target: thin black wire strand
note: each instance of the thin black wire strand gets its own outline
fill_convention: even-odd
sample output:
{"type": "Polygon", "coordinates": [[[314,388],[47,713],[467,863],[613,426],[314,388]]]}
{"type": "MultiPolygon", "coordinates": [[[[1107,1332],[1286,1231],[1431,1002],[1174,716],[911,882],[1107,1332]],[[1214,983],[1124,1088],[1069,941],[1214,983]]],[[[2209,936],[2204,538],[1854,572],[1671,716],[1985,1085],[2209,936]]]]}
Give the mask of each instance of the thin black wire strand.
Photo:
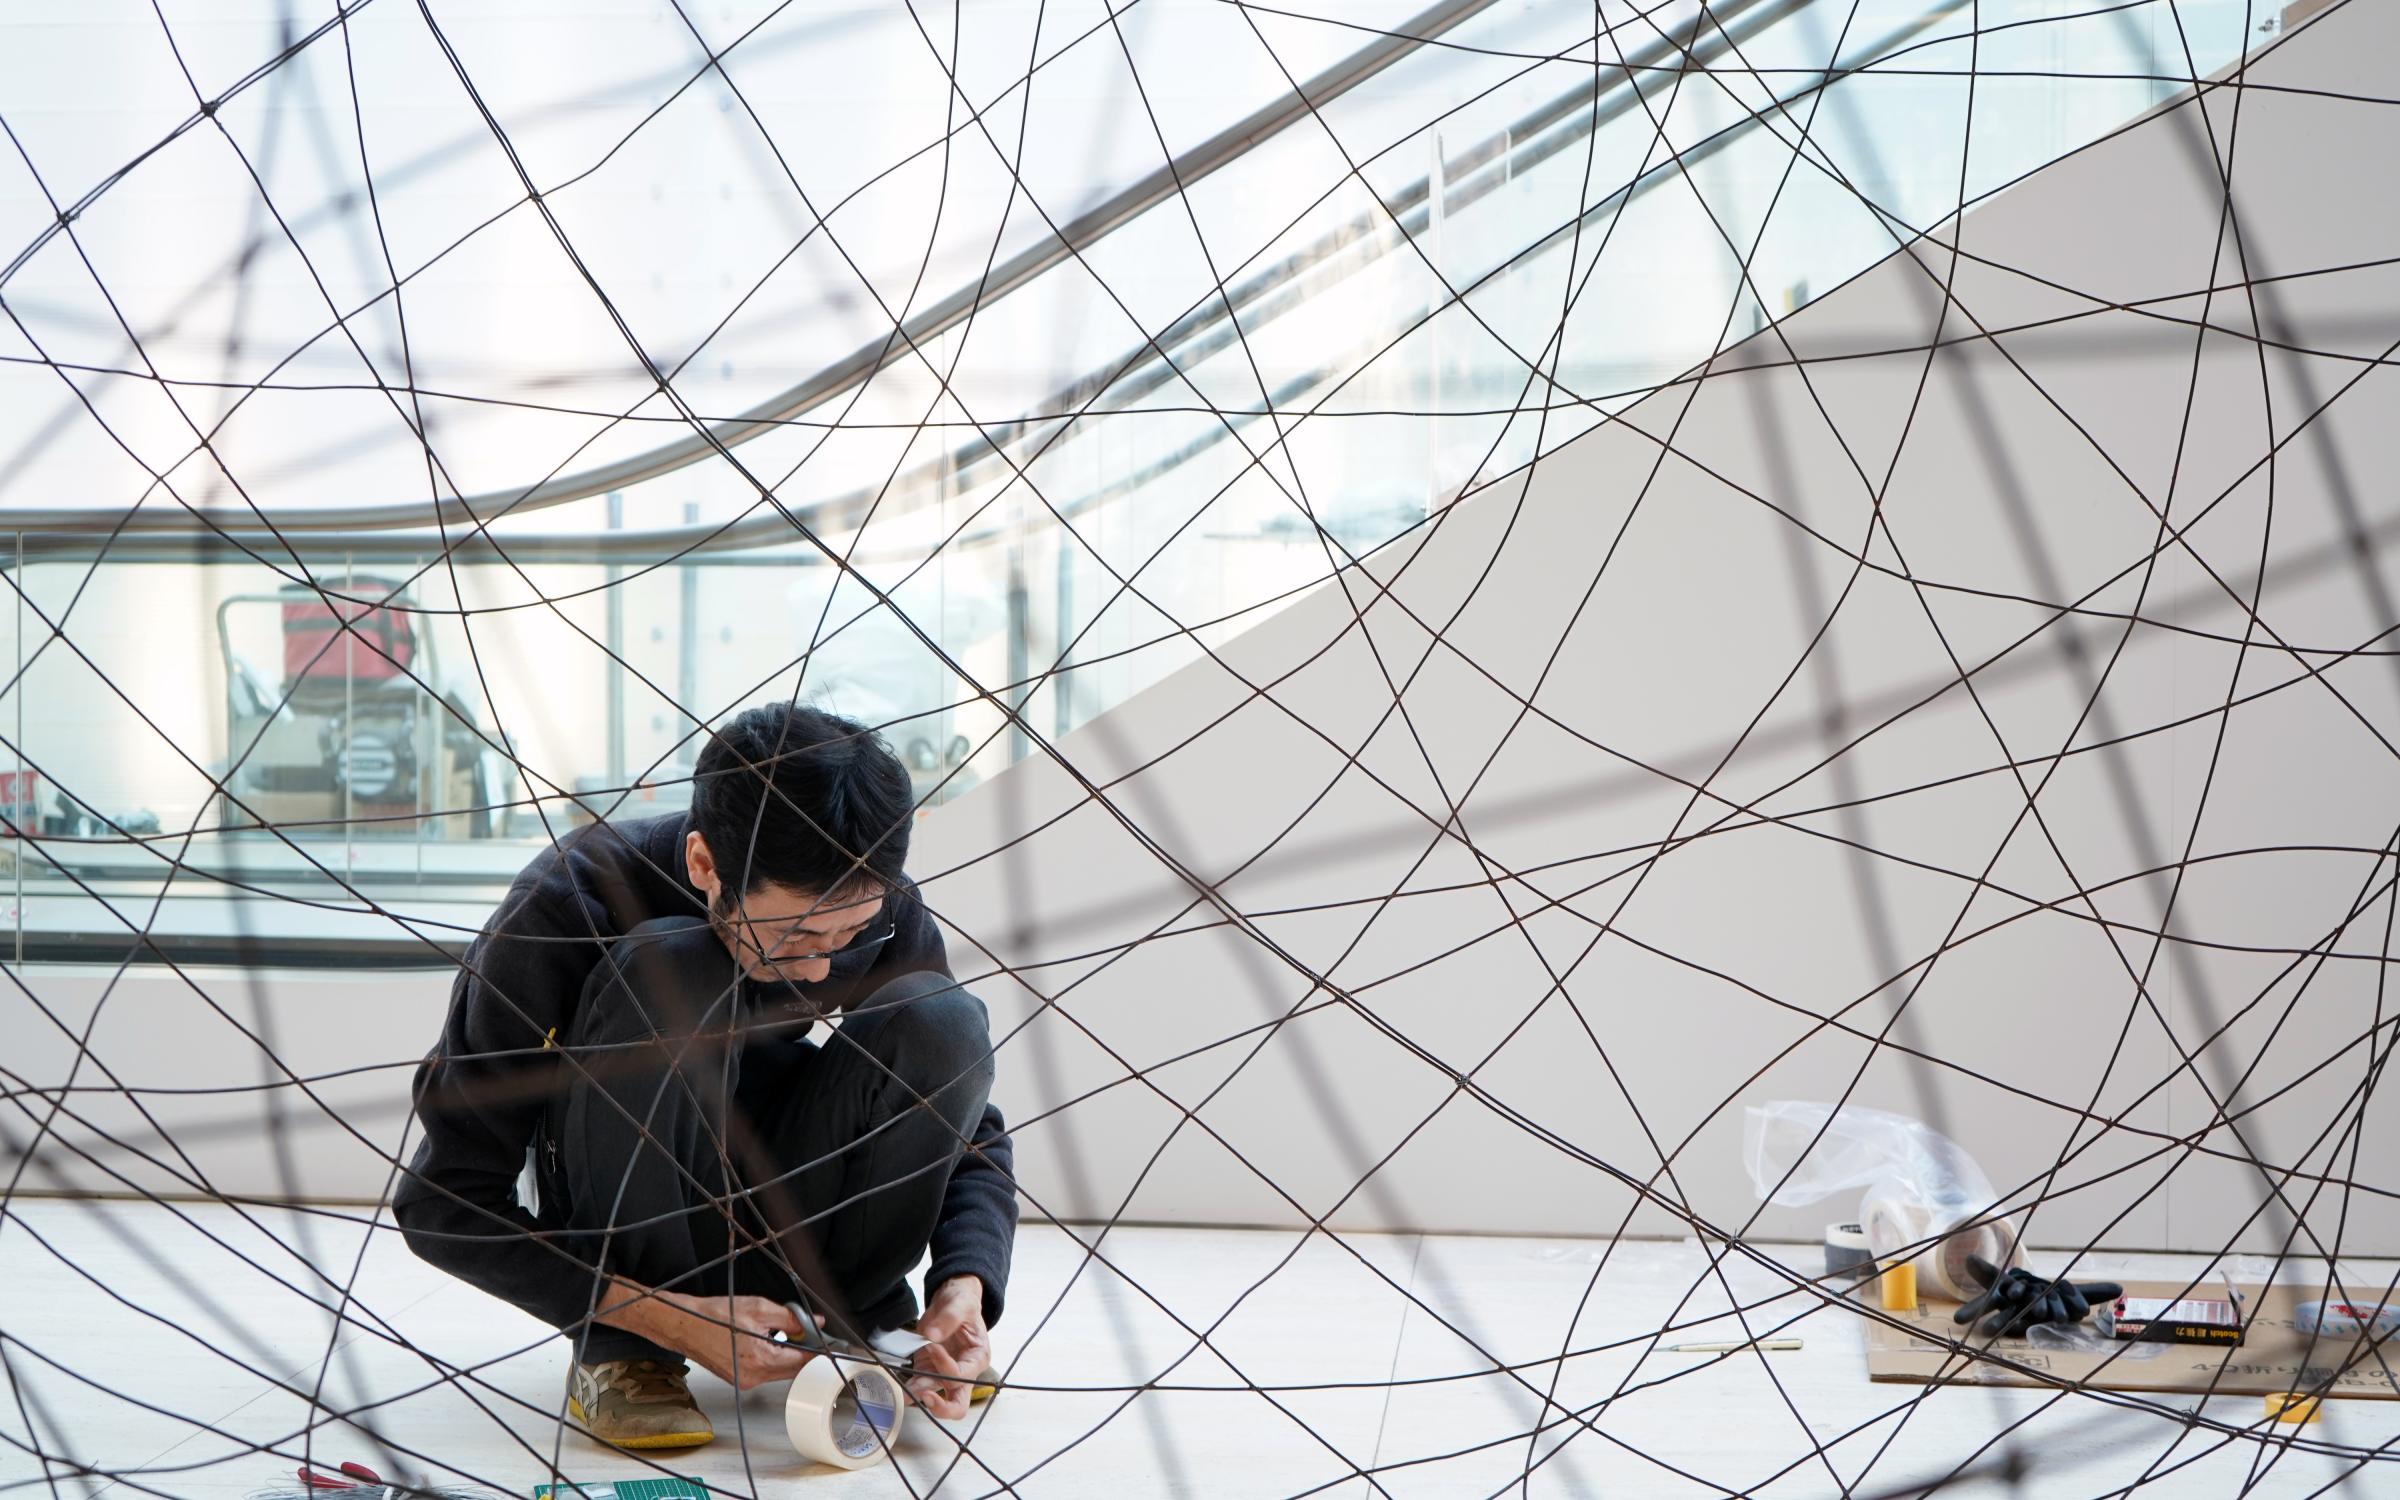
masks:
{"type": "MultiPolygon", "coordinates": [[[[2256,620],[2254,612],[2251,612],[2251,621],[2252,627],[2254,630],[2259,622],[2256,620]]],[[[2222,718],[2219,719],[2220,725],[2223,721],[2222,718]]],[[[1671,443],[1665,446],[1671,447],[1671,443]]],[[[2163,934],[2163,923],[2161,930],[2163,934]]],[[[1970,691],[1972,691],[1971,686],[1970,687],[1970,691]]],[[[2054,762],[2055,765],[2058,762],[2054,762]]],[[[2312,673],[2311,675],[2316,675],[2312,673]]]]}

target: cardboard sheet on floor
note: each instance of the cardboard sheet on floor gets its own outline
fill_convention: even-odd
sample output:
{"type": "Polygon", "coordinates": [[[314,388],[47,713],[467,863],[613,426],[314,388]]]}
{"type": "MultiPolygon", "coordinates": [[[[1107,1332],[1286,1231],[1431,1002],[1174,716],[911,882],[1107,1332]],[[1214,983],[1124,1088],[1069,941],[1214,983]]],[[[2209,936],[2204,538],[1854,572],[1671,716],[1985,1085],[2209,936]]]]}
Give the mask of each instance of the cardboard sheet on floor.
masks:
{"type": "MultiPolygon", "coordinates": [[[[2251,1313],[2244,1343],[2234,1348],[2162,1343],[2146,1358],[2134,1353],[2109,1361],[2106,1354],[2038,1348],[2021,1337],[2002,1338],[1991,1346],[1994,1352],[2029,1368],[2020,1371],[1988,1360],[1966,1361],[1949,1347],[1962,1329],[1950,1320],[1957,1304],[1927,1299],[1914,1315],[1895,1314],[1925,1331],[1920,1337],[1878,1321],[1868,1321],[1867,1358],[1869,1379],[1877,1382],[1991,1384],[2043,1387],[2065,1382],[2113,1390],[2258,1395],[2316,1388],[2330,1377],[2329,1396],[2400,1399],[2400,1340],[2387,1340],[2375,1351],[2357,1334],[2309,1334],[2294,1323],[2299,1304],[2322,1299],[2321,1289],[2278,1284],[2265,1289],[2241,1287],[2251,1313]]],[[[2168,1297],[2186,1293],[2182,1283],[2126,1282],[2128,1295],[2168,1297]]],[[[2188,1295],[2212,1295],[2205,1287],[2188,1295]]]]}

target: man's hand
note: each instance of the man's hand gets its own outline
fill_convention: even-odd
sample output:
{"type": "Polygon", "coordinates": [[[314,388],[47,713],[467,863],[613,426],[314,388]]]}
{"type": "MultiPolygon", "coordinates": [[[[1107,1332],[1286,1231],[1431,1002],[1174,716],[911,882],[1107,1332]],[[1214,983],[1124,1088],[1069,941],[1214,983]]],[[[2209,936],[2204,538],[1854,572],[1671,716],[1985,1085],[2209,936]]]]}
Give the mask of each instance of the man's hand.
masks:
{"type": "Polygon", "coordinates": [[[666,1292],[649,1292],[619,1277],[615,1285],[622,1301],[601,1313],[597,1321],[631,1331],[687,1358],[739,1390],[793,1378],[813,1355],[797,1341],[811,1332],[787,1306],[757,1295],[698,1297],[666,1292]],[[779,1332],[790,1342],[777,1341],[779,1332]]]}
{"type": "Polygon", "coordinates": [[[929,1307],[916,1323],[916,1331],[929,1342],[912,1357],[915,1367],[928,1373],[911,1378],[906,1385],[911,1396],[932,1415],[948,1419],[963,1418],[969,1410],[973,1379],[988,1368],[990,1361],[989,1337],[982,1311],[984,1286],[976,1275],[960,1275],[947,1280],[934,1290],[929,1307]]]}

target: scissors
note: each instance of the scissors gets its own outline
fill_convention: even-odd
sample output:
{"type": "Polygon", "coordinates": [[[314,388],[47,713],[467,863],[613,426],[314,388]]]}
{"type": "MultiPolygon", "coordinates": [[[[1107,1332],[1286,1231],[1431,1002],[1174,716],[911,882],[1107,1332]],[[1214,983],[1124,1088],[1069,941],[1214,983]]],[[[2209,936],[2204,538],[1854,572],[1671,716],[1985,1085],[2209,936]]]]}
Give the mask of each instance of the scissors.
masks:
{"type": "Polygon", "coordinates": [[[347,1460],[338,1466],[338,1474],[328,1474],[317,1471],[304,1464],[297,1469],[297,1476],[307,1489],[341,1490],[355,1488],[382,1487],[386,1484],[375,1471],[363,1464],[347,1460]]]}

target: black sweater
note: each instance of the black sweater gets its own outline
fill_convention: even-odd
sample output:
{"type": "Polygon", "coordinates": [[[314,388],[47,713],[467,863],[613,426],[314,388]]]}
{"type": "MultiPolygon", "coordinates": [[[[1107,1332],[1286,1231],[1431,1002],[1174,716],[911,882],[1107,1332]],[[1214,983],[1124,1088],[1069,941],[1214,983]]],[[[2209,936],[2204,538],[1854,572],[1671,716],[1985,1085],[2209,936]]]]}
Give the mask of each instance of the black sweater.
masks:
{"type": "MultiPolygon", "coordinates": [[[[423,1138],[393,1197],[394,1217],[419,1257],[559,1328],[584,1322],[591,1306],[590,1270],[573,1260],[561,1238],[562,1226],[531,1214],[517,1199],[516,1184],[549,1095],[564,1086],[558,1052],[543,1052],[545,1039],[564,1035],[589,978],[615,939],[652,917],[705,914],[705,899],[684,875],[685,814],[594,826],[562,838],[521,872],[462,962],[441,1039],[416,1074],[415,1103],[423,1138]]],[[[999,1320],[1017,1216],[1010,1144],[998,1109],[989,1106],[953,1171],[933,1239],[927,1291],[957,1273],[981,1278],[987,1323],[999,1320]]],[[[828,1011],[862,1000],[893,978],[915,971],[949,972],[942,936],[912,885],[905,882],[887,901],[896,934],[876,949],[835,954],[827,979],[802,987],[828,1011]]]]}

